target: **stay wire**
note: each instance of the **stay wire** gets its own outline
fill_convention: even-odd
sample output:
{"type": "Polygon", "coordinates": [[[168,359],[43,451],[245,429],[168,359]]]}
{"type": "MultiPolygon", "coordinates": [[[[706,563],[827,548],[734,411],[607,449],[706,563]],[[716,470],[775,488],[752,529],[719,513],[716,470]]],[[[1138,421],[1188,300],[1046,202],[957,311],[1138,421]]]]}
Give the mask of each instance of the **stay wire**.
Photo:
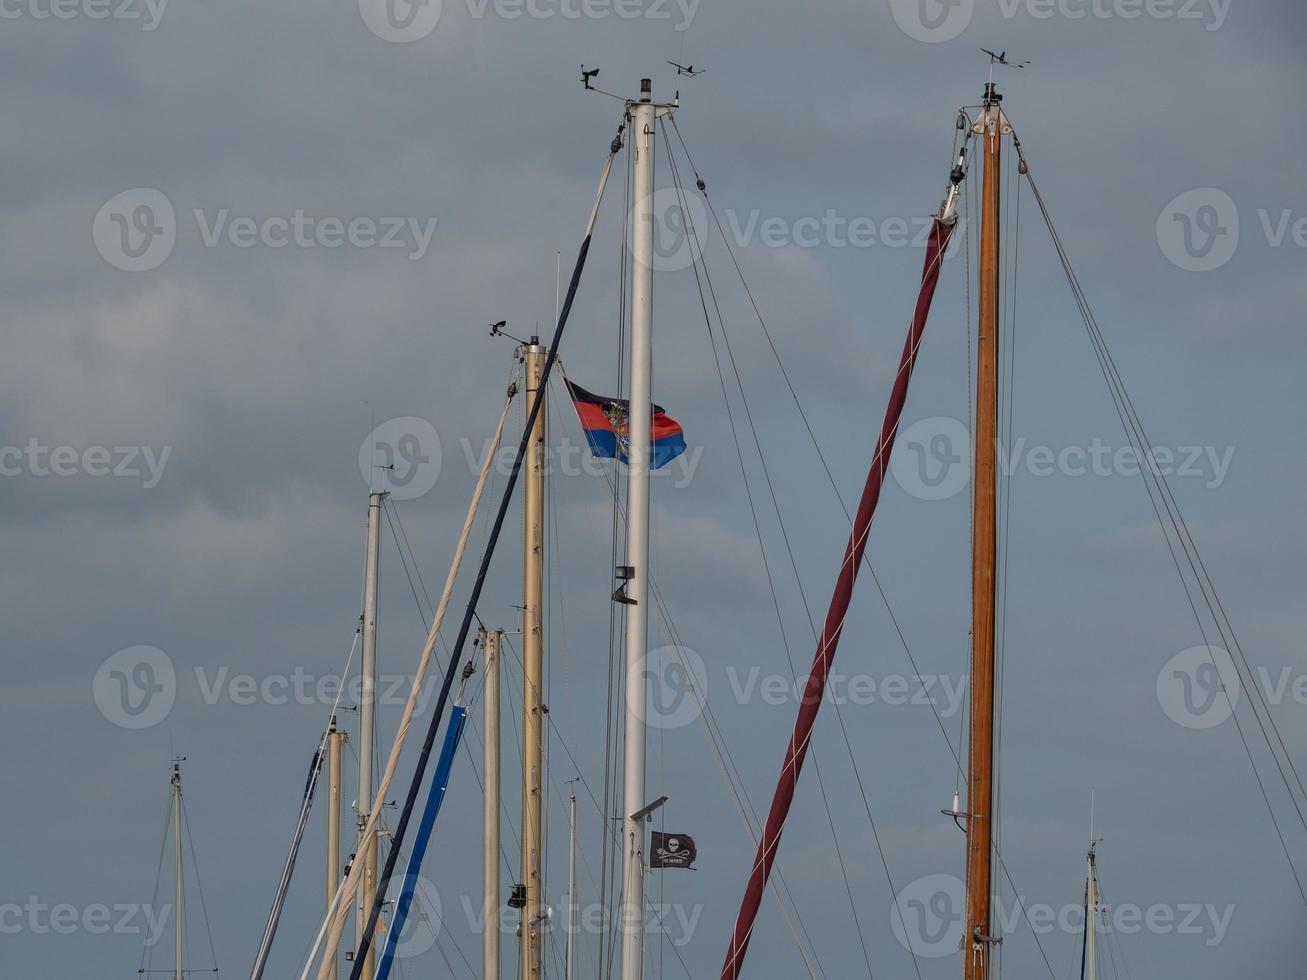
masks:
{"type": "MultiPolygon", "coordinates": [[[[756,316],[788,389],[847,520],[851,521],[851,517],[806,413],[803,409],[791,380],[741,267],[703,182],[696,169],[695,175],[709,213],[713,218],[756,316]]],[[[898,638],[915,671],[921,673],[881,582],[868,557],[864,555],[864,562],[877,588],[898,638]]],[[[932,700],[931,707],[940,731],[943,735],[959,773],[965,772],[959,754],[947,732],[937,707],[932,700]]],[[[1015,894],[1023,918],[1029,923],[1028,912],[1013,881],[1011,873],[1000,853],[999,861],[1004,877],[1015,894]]],[[[1031,930],[1037,946],[1051,977],[1056,976],[1038,935],[1031,930]]],[[[674,114],[668,117],[693,169],[692,159],[677,126],[674,114]]],[[[970,281],[968,272],[968,307],[970,307],[969,290],[970,281]]]]}
{"type": "MultiPolygon", "coordinates": [[[[815,642],[816,631],[767,465],[752,417],[751,411],[700,243],[696,253],[697,232],[688,208],[665,125],[663,133],[678,202],[688,232],[693,270],[742,478],[783,647],[791,676],[797,680],[798,676],[782,615],[776,586],[771,569],[746,466],[704,291],[706,281],[754,444],[760,460],[773,506],[815,642]]],[[[874,977],[865,935],[853,893],[821,770],[818,754],[814,750],[813,759],[819,793],[823,805],[868,975],[874,977]]],[[[851,763],[854,757],[845,732],[851,763]]],[[[872,833],[879,840],[873,820],[872,833]]],[[[860,788],[861,779],[853,762],[860,788]]]]}
{"type": "MultiPolygon", "coordinates": [[[[1218,616],[1219,601],[1214,605],[1207,589],[1215,590],[1205,567],[1195,555],[1197,549],[1165,477],[1152,464],[1154,454],[1135,407],[1090,307],[1042,197],[1027,166],[1027,179],[1049,232],[1088,333],[1115,408],[1128,438],[1141,456],[1140,474],[1201,635],[1207,645],[1207,631],[1172,543],[1171,534],[1175,534],[1221,640],[1227,644],[1226,631],[1234,633],[1228,618],[1218,616]],[[1161,516],[1164,508],[1168,518],[1161,516]]],[[[1228,691],[1221,685],[1228,702],[1237,731],[1301,898],[1307,906],[1307,894],[1284,837],[1260,772],[1228,691]]],[[[1305,828],[1307,823],[1272,744],[1253,697],[1248,702],[1269,749],[1281,779],[1305,828]]],[[[1240,645],[1234,642],[1246,671],[1252,672],[1240,645]]],[[[1269,723],[1283,745],[1278,729],[1265,708],[1269,723]]],[[[1297,770],[1285,750],[1286,761],[1297,779],[1297,770]]],[[[1261,693],[1255,684],[1249,685],[1260,699],[1261,693]]]]}

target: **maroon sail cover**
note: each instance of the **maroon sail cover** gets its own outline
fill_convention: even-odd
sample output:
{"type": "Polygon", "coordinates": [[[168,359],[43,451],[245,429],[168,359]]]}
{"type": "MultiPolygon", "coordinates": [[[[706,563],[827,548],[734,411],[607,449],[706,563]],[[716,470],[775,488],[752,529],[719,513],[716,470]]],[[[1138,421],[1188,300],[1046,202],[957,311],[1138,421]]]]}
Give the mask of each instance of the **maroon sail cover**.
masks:
{"type": "Polygon", "coordinates": [[[822,632],[748,884],[741,905],[720,980],[738,980],[755,921],[794,796],[845,619],[902,414],[915,361],[940,272],[940,268],[953,226],[935,219],[927,248],[919,295],[882,426],[822,632]]]}

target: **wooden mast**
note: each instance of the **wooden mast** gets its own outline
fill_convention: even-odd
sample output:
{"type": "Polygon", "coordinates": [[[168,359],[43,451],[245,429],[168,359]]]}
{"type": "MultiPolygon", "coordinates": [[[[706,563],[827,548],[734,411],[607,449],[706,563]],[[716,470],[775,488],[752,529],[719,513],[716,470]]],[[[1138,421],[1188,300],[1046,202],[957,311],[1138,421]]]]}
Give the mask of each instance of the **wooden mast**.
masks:
{"type": "Polygon", "coordinates": [[[996,515],[999,289],[1000,144],[1005,122],[999,97],[991,81],[985,89],[984,109],[975,126],[982,139],[984,164],[980,239],[979,312],[975,441],[972,579],[972,629],[968,812],[967,829],[967,896],[965,980],[986,980],[990,977],[993,825],[993,796],[995,688],[996,515]]]}

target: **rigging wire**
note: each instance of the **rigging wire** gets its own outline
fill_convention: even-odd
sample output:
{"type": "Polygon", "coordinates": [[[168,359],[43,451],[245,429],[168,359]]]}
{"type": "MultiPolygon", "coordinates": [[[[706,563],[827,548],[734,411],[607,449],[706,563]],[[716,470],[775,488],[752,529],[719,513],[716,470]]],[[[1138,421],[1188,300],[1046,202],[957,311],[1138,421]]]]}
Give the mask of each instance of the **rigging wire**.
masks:
{"type": "MultiPolygon", "coordinates": [[[[1239,659],[1231,658],[1237,673],[1240,660],[1249,676],[1253,673],[1205,566],[1166,477],[1152,463],[1156,455],[1139,416],[1050,215],[1027,164],[1026,177],[1054,245],[1108,388],[1117,415],[1133,448],[1139,453],[1141,476],[1204,644],[1208,646],[1206,626],[1174,546],[1178,543],[1212,621],[1227,650],[1233,644],[1239,659]]],[[[1286,763],[1302,791],[1300,778],[1256,681],[1247,685],[1257,696],[1246,699],[1304,829],[1307,823],[1284,768],[1286,763]],[[1283,765],[1266,729],[1268,722],[1285,756],[1283,765]],[[1266,716],[1265,724],[1257,707],[1260,699],[1266,716]]],[[[1302,901],[1307,905],[1307,893],[1298,872],[1234,704],[1224,684],[1218,685],[1230,706],[1236,729],[1302,901]]]]}
{"type": "MultiPolygon", "coordinates": [[[[616,808],[617,778],[614,730],[617,693],[621,689],[622,675],[617,643],[618,631],[618,611],[615,603],[609,603],[607,688],[604,745],[604,774],[602,824],[606,838],[616,808]]],[[[628,151],[626,157],[619,257],[617,339],[617,391],[620,398],[624,389],[625,347],[627,331],[627,284],[629,269],[630,216],[632,201],[634,154],[628,151]]],[[[620,842],[615,842],[610,850],[606,842],[601,861],[600,906],[608,919],[610,893],[614,893],[617,858],[620,853],[620,842]]],[[[617,480],[612,480],[610,572],[617,566],[619,554],[619,528],[620,490],[617,480]]],[[[599,962],[605,976],[611,977],[613,952],[616,946],[615,935],[601,930],[599,941],[599,962]],[[613,948],[605,962],[604,949],[608,942],[613,948]]]]}
{"type": "MultiPolygon", "coordinates": [[[[191,832],[188,810],[183,796],[181,804],[182,823],[191,854],[193,875],[200,900],[201,910],[210,949],[210,958],[213,965],[211,972],[216,975],[219,971],[216,955],[216,948],[214,943],[210,919],[208,912],[191,832]]],[[[189,970],[185,972],[199,972],[189,970]]]]}
{"type": "MultiPolygon", "coordinates": [[[[817,633],[778,502],[743,384],[695,226],[690,214],[665,123],[662,132],[682,219],[688,231],[687,240],[691,254],[693,271],[747,499],[777,622],[778,630],[791,676],[798,677],[760,524],[740,441],[704,291],[705,282],[708,288],[744,410],[745,418],[761,463],[771,500],[815,643],[817,633]]],[[[874,977],[865,935],[853,893],[821,770],[818,752],[813,751],[813,760],[819,793],[825,812],[868,976],[874,977]]],[[[860,789],[862,785],[837,699],[835,705],[860,789]]],[[[873,820],[871,826],[879,849],[879,837],[873,820]]]]}
{"type": "MultiPolygon", "coordinates": [[[[163,830],[158,861],[156,871],[156,878],[151,900],[151,909],[158,908],[163,865],[167,849],[172,804],[170,794],[165,810],[163,830]]],[[[143,946],[140,973],[149,973],[151,964],[154,946],[148,933],[143,946]]]]}
{"type": "MultiPolygon", "coordinates": [[[[852,519],[819,442],[804,410],[772,336],[723,227],[719,216],[704,185],[699,187],[709,213],[712,217],[725,245],[784,381],[843,512],[851,525],[852,519]]],[[[920,670],[881,582],[868,556],[864,555],[865,566],[873,581],[900,642],[914,670],[919,674],[920,670]]],[[[948,734],[936,705],[930,700],[930,707],[959,773],[964,771],[958,751],[948,734]]],[[[1004,877],[1013,891],[1023,918],[1029,925],[1028,911],[1006,863],[1000,854],[999,863],[1004,877]]],[[[668,116],[699,184],[703,184],[675,121],[675,114],[668,116]]],[[[1038,935],[1032,928],[1032,935],[1051,977],[1056,976],[1038,935]]],[[[968,272],[968,291],[970,281],[968,272]]]]}
{"type": "MultiPolygon", "coordinates": [[[[756,847],[762,822],[747,791],[745,782],[709,702],[705,700],[691,683],[687,690],[694,698],[700,710],[697,719],[746,832],[756,847]]],[[[783,872],[777,864],[771,884],[772,890],[796,944],[807,966],[807,955],[799,938],[799,931],[813,949],[813,956],[817,956],[816,949],[783,872]],[[793,920],[789,913],[793,907],[793,920]]],[[[661,592],[657,576],[651,569],[649,578],[651,597],[677,649],[685,646],[661,592]]],[[[618,482],[612,470],[604,469],[603,474],[611,491],[618,482]]],[[[694,676],[682,658],[679,662],[687,677],[694,676]]],[[[565,367],[560,361],[559,368],[563,378],[567,378],[565,367]]],[[[816,976],[809,964],[808,969],[811,976],[816,976]]],[[[623,510],[620,515],[624,522],[626,516],[623,510]]]]}
{"type": "MultiPolygon", "coordinates": [[[[994,836],[993,846],[996,857],[1002,854],[1003,781],[1002,777],[1004,698],[1006,671],[1006,649],[1012,489],[1014,473],[1000,464],[998,471],[1000,480],[997,507],[998,528],[997,621],[995,704],[994,836]]],[[[1013,445],[1014,431],[1017,284],[1019,267],[1020,219],[1020,183],[1016,182],[1016,192],[1008,197],[1008,213],[1004,228],[1004,268],[1010,277],[1001,294],[1002,312],[999,328],[999,356],[1002,373],[999,390],[1005,404],[1000,406],[1000,453],[1013,445]]],[[[999,978],[1003,975],[1004,947],[999,943],[997,954],[999,978]]],[[[1014,157],[1009,159],[1008,185],[1012,185],[1017,165],[1014,157]]],[[[996,892],[1001,908],[1003,883],[1000,878],[996,892]]]]}

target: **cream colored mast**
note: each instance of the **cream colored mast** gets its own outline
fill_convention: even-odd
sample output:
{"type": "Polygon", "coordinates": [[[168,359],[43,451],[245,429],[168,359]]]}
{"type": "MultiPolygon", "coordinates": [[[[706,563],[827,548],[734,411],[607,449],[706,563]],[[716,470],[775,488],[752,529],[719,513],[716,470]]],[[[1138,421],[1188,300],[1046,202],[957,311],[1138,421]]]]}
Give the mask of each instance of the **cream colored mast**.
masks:
{"type": "MultiPolygon", "coordinates": [[[[329,915],[333,907],[341,877],[340,858],[342,749],[345,733],[337,729],[335,716],[333,715],[328,734],[328,775],[329,779],[327,824],[326,906],[329,915]]],[[[337,956],[335,950],[330,950],[327,956],[331,963],[330,977],[336,977],[337,956]]]]}
{"type": "Polygon", "coordinates": [[[500,846],[500,684],[501,676],[500,655],[502,631],[489,631],[482,629],[480,635],[480,647],[483,653],[485,677],[482,701],[484,722],[483,757],[484,780],[483,839],[483,980],[500,980],[501,973],[500,916],[501,911],[500,846]]]}
{"type": "MultiPolygon", "coordinates": [[[[543,754],[543,651],[544,488],[546,401],[543,397],[527,447],[525,472],[523,647],[523,741],[521,874],[527,898],[521,911],[520,948],[521,980],[542,980],[542,850],[543,754]]],[[[526,397],[523,403],[528,415],[536,398],[547,352],[535,336],[524,347],[526,397]]]]}
{"type": "MultiPolygon", "coordinates": [[[[375,831],[364,838],[364,831],[369,821],[374,792],[373,767],[373,737],[375,725],[376,659],[381,508],[386,492],[371,492],[369,499],[365,570],[362,651],[362,667],[359,730],[359,787],[357,799],[359,836],[355,860],[364,862],[364,877],[356,908],[356,950],[360,947],[377,888],[378,835],[375,831]]],[[[375,968],[375,951],[377,944],[374,937],[365,960],[360,980],[373,980],[375,968]]]]}

